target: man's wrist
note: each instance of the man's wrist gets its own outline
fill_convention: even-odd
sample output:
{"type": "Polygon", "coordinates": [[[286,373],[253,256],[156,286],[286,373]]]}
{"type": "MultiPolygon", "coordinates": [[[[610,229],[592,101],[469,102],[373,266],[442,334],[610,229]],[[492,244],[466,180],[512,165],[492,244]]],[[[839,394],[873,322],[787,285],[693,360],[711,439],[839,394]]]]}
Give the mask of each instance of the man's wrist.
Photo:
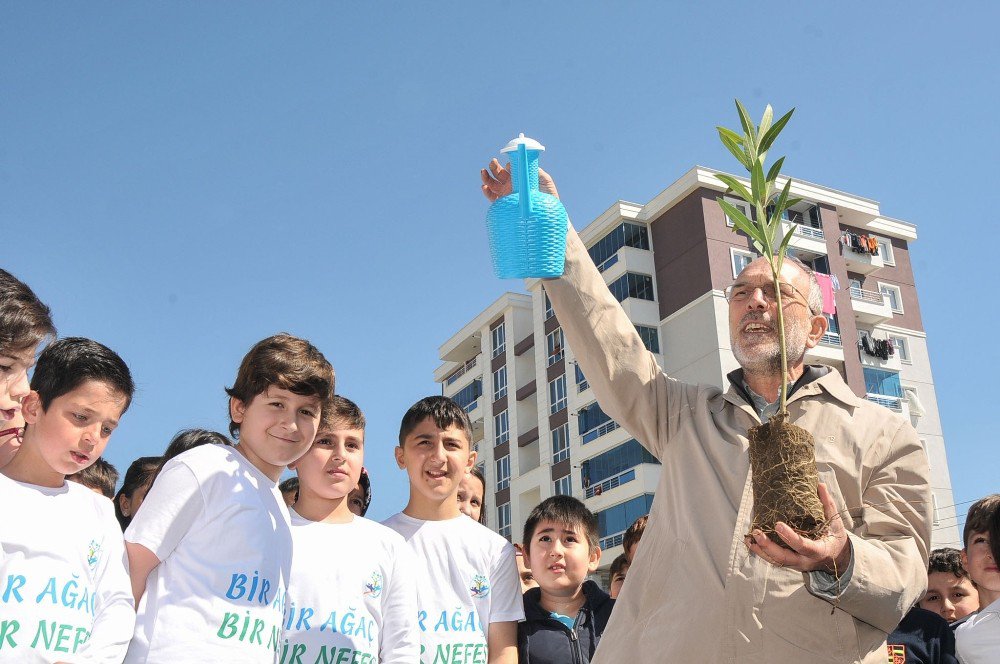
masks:
{"type": "Polygon", "coordinates": [[[844,546],[837,558],[829,562],[822,570],[835,577],[841,577],[850,566],[852,559],[853,550],[851,541],[848,537],[845,541],[844,546]]]}

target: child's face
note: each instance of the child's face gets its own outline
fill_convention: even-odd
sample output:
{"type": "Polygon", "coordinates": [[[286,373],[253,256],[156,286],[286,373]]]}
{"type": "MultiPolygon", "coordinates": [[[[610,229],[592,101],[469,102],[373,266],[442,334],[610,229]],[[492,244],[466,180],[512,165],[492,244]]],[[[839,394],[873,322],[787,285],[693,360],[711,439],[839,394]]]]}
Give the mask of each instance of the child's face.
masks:
{"type": "Polygon", "coordinates": [[[31,392],[24,400],[24,417],[28,427],[25,433],[25,439],[43,460],[50,471],[51,480],[78,472],[94,463],[104,451],[126,405],[127,398],[102,381],[88,380],[66,393],[52,400],[47,410],[43,410],[37,393],[31,392]]]}
{"type": "Polygon", "coordinates": [[[455,501],[462,480],[475,463],[476,453],[470,451],[469,440],[462,429],[454,425],[442,430],[431,417],[422,420],[405,439],[402,446],[394,449],[398,466],[406,469],[411,487],[416,494],[426,501],[439,504],[446,500],[455,501]]]}
{"type": "Polygon", "coordinates": [[[257,468],[276,481],[284,468],[304,454],[313,443],[319,422],[322,404],[320,398],[314,395],[306,396],[273,386],[255,396],[248,405],[234,398],[230,402],[230,412],[232,420],[240,425],[239,449],[257,468]]]}
{"type": "Polygon", "coordinates": [[[536,582],[546,592],[559,595],[570,595],[576,592],[586,579],[587,575],[596,570],[600,560],[600,549],[596,547],[592,552],[588,544],[587,538],[580,525],[542,521],[535,528],[529,548],[528,565],[536,582]]]}
{"type": "Polygon", "coordinates": [[[928,576],[928,590],[919,603],[920,608],[938,613],[949,623],[960,619],[979,609],[979,598],[978,593],[968,577],[958,576],[951,572],[930,572],[928,576]]]}
{"type": "Polygon", "coordinates": [[[27,373],[34,363],[37,345],[19,351],[7,350],[0,352],[0,430],[15,426],[6,422],[14,419],[15,415],[21,411],[21,402],[30,391],[27,373]]]}
{"type": "Polygon", "coordinates": [[[363,516],[364,510],[364,490],[358,483],[348,496],[348,508],[355,516],[363,516]]]}
{"type": "Polygon", "coordinates": [[[610,581],[609,594],[612,599],[616,599],[620,592],[628,571],[630,564],[626,563],[622,568],[613,575],[610,581]]]}
{"type": "Polygon", "coordinates": [[[538,587],[538,583],[534,579],[532,572],[527,566],[524,557],[523,550],[519,549],[516,555],[516,561],[522,594],[533,588],[538,587]]]}
{"type": "Polygon", "coordinates": [[[153,482],[153,477],[150,477],[144,484],[135,489],[130,497],[123,494],[119,497],[119,508],[124,516],[131,518],[134,517],[149,491],[153,482]]]}
{"type": "Polygon", "coordinates": [[[312,445],[305,454],[291,465],[297,472],[299,479],[299,500],[313,496],[328,500],[337,500],[349,495],[358,484],[364,460],[364,431],[359,429],[339,429],[329,431],[325,430],[318,433],[312,445]]]}
{"type": "Polygon", "coordinates": [[[479,479],[471,474],[466,474],[460,484],[457,496],[460,511],[476,521],[480,520],[483,498],[483,486],[479,479]]]}
{"type": "Polygon", "coordinates": [[[1000,593],[1000,571],[991,551],[989,534],[984,532],[970,534],[966,548],[962,553],[962,559],[963,565],[977,586],[992,593],[1000,593]]]}

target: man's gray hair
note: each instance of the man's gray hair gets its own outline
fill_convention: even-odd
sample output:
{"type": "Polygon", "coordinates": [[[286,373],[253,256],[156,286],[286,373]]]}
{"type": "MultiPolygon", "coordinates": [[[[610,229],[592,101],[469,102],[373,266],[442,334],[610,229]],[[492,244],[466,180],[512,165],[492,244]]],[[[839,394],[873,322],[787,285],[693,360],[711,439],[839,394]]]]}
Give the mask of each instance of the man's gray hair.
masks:
{"type": "Polygon", "coordinates": [[[792,256],[786,256],[785,260],[794,264],[806,273],[809,283],[808,301],[807,303],[811,314],[816,316],[823,315],[823,296],[821,288],[817,279],[815,270],[796,257],[792,256]]]}

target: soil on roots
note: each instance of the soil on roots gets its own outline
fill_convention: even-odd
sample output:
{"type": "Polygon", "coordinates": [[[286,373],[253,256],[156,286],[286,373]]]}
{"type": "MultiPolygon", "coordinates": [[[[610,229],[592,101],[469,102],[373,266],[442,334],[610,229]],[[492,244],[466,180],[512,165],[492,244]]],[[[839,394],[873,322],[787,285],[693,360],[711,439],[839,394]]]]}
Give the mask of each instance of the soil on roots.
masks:
{"type": "Polygon", "coordinates": [[[789,548],[773,529],[778,521],[784,522],[803,536],[815,540],[823,536],[826,529],[824,510],[818,496],[818,475],[815,458],[815,443],[811,433],[786,421],[786,415],[778,414],[762,425],[751,428],[748,432],[754,506],[752,529],[759,529],[780,545],[789,548]]]}

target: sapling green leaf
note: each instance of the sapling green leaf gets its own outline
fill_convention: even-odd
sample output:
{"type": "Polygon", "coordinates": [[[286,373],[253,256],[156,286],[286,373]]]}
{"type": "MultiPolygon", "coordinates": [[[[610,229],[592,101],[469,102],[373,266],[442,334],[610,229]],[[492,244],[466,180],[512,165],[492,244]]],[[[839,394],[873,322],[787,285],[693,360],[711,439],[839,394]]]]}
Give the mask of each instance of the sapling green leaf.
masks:
{"type": "MultiPolygon", "coordinates": [[[[752,121],[746,109],[737,98],[736,104],[743,130],[747,136],[751,137],[755,136],[756,132],[752,121]]],[[[747,145],[752,144],[756,151],[756,140],[750,140],[747,145]]]]}
{"type": "Polygon", "coordinates": [[[719,174],[715,176],[730,188],[730,190],[745,201],[752,200],[750,193],[743,184],[734,177],[722,174],[719,174]]]}
{"type": "Polygon", "coordinates": [[[778,175],[783,165],[784,157],[782,157],[777,160],[772,165],[767,174],[766,178],[767,182],[773,185],[776,181],[778,175]]]}
{"type": "Polygon", "coordinates": [[[768,151],[780,132],[790,119],[794,111],[794,108],[784,115],[767,130],[761,138],[758,148],[758,152],[765,153],[768,151]]]}

